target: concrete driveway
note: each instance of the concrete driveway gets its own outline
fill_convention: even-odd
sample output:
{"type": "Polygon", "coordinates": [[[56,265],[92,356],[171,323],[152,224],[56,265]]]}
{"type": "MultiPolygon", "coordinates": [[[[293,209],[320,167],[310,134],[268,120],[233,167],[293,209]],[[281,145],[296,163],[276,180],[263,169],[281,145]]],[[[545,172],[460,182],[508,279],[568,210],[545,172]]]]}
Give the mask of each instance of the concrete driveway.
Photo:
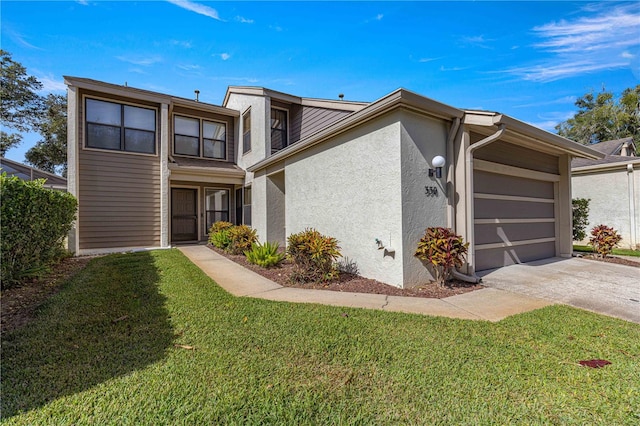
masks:
{"type": "Polygon", "coordinates": [[[638,323],[640,323],[640,268],[575,258],[553,258],[486,271],[479,272],[485,286],[497,288],[553,301],[638,323]]]}

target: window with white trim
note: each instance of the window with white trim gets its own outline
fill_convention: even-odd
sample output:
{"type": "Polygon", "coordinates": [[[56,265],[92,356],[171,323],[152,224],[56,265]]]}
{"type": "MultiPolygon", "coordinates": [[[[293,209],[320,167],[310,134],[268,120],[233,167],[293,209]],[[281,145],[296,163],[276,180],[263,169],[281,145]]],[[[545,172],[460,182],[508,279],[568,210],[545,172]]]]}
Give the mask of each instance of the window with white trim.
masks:
{"type": "Polygon", "coordinates": [[[174,120],[174,154],[215,159],[226,159],[226,123],[175,115],[174,120]]]}
{"type": "Polygon", "coordinates": [[[129,105],[89,98],[85,99],[86,134],[85,147],[109,150],[134,152],[139,153],[156,154],[156,110],[148,108],[129,105]]]}
{"type": "Polygon", "coordinates": [[[279,109],[273,108],[271,110],[271,150],[272,154],[288,146],[288,130],[287,126],[288,116],[288,111],[279,109]]]}
{"type": "Polygon", "coordinates": [[[249,152],[251,149],[251,112],[249,108],[243,115],[242,122],[243,120],[243,153],[249,152]]]}

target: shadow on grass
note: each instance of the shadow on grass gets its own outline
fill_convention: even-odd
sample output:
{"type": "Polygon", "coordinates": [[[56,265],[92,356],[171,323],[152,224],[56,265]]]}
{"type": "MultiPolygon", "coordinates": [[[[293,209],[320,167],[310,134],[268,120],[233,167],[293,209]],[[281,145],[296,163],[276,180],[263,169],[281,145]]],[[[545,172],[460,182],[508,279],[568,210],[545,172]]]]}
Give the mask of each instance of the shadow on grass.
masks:
{"type": "Polygon", "coordinates": [[[108,380],[140,369],[163,358],[167,349],[171,346],[174,336],[165,305],[166,298],[158,291],[161,278],[151,253],[133,253],[108,256],[92,260],[86,268],[64,285],[63,289],[43,306],[34,321],[25,327],[3,337],[1,370],[2,378],[1,408],[2,419],[39,407],[62,396],[75,394],[108,380]]]}

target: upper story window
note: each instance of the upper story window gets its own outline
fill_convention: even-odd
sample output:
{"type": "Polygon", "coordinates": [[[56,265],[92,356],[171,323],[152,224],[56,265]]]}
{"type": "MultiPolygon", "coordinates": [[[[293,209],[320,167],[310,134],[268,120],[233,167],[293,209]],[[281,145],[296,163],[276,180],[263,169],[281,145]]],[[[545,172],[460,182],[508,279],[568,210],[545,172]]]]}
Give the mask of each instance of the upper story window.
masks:
{"type": "Polygon", "coordinates": [[[284,148],[288,145],[288,132],[287,125],[288,119],[286,110],[271,108],[271,150],[272,154],[284,148]]]}
{"type": "Polygon", "coordinates": [[[156,154],[156,111],[152,109],[87,98],[85,104],[86,126],[86,146],[92,148],[133,152],[139,153],[156,154]]]}
{"type": "Polygon", "coordinates": [[[243,154],[251,150],[251,111],[249,110],[243,114],[242,122],[243,120],[243,154]]]}
{"type": "Polygon", "coordinates": [[[176,115],[174,118],[174,154],[217,159],[226,159],[226,123],[203,120],[196,118],[185,117],[176,115]]]}

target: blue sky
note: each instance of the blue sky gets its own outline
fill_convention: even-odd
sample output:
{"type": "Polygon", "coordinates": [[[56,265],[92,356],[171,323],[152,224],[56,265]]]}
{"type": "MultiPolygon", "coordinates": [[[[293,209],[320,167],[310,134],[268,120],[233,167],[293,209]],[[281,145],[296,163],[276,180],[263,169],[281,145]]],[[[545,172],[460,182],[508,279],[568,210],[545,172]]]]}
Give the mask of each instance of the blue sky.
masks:
{"type": "MultiPolygon", "coordinates": [[[[343,92],[346,100],[372,101],[402,87],[456,107],[499,111],[547,130],[575,113],[574,99],[589,91],[605,88],[616,93],[640,83],[640,2],[504,2],[211,2],[178,0],[162,1],[1,1],[1,45],[45,85],[45,92],[64,93],[63,75],[83,77],[191,98],[195,89],[200,90],[200,100],[221,105],[227,86],[261,86],[305,97],[336,99],[343,92]]],[[[6,157],[23,162],[24,152],[38,140],[38,135],[27,135],[22,145],[9,151],[6,157]]]]}

